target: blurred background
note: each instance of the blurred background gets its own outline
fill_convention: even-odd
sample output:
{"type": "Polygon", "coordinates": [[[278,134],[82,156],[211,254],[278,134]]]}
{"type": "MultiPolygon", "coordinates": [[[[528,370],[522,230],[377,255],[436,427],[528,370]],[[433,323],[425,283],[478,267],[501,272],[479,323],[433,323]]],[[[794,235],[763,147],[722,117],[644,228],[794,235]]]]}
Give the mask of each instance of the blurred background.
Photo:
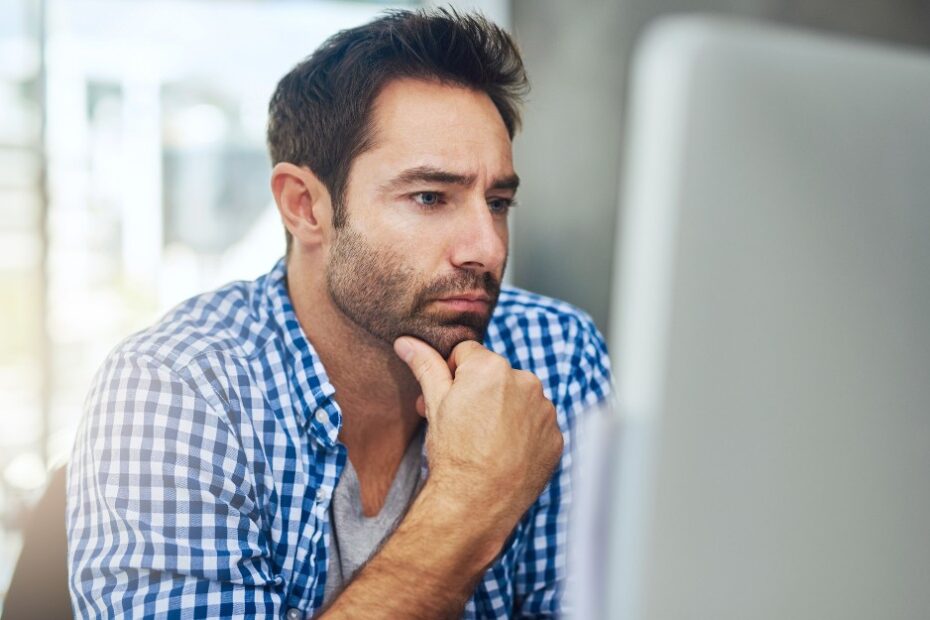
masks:
{"type": "MultiPolygon", "coordinates": [[[[386,8],[423,6],[437,3],[238,0],[0,0],[0,604],[19,550],[24,515],[46,484],[49,471],[66,460],[92,375],[112,346],[186,297],[235,279],[250,279],[268,270],[284,250],[283,232],[268,191],[269,163],[264,144],[265,108],[277,80],[332,33],[367,21],[386,8]]],[[[489,0],[451,3],[462,10],[476,8],[516,34],[534,87],[525,110],[524,130],[515,143],[516,166],[523,180],[519,209],[514,214],[510,279],[517,285],[570,301],[590,312],[606,336],[614,259],[628,63],[638,35],[654,18],[667,13],[701,11],[741,15],[916,46],[930,46],[930,0],[581,0],[489,0]]]]}

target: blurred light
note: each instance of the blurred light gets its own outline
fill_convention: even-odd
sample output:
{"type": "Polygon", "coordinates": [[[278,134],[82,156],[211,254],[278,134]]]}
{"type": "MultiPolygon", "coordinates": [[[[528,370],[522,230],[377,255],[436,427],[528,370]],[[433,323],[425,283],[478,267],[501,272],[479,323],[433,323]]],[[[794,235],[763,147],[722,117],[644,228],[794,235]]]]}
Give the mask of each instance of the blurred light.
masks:
{"type": "Polygon", "coordinates": [[[37,44],[28,37],[12,37],[0,40],[0,57],[3,61],[0,65],[0,79],[14,81],[24,81],[32,78],[38,73],[39,65],[39,52],[37,44]]]}
{"type": "Polygon", "coordinates": [[[173,114],[166,122],[165,143],[176,146],[182,146],[190,148],[212,146],[220,143],[225,139],[229,124],[225,112],[217,106],[205,103],[190,106],[173,114]]]}
{"type": "Polygon", "coordinates": [[[32,452],[25,452],[12,459],[4,470],[4,480],[9,486],[22,491],[32,491],[41,488],[46,482],[47,473],[41,456],[32,452]]]}
{"type": "Polygon", "coordinates": [[[14,145],[26,145],[31,143],[39,137],[40,116],[38,110],[17,89],[15,84],[0,81],[0,135],[0,142],[3,146],[14,145]]]}

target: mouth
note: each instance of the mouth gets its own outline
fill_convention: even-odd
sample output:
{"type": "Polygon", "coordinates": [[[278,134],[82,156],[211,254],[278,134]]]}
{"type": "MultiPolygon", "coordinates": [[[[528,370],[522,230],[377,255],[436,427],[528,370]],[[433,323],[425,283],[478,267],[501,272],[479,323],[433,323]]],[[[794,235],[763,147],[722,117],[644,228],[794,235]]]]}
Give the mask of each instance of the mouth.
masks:
{"type": "Polygon", "coordinates": [[[434,300],[434,302],[449,310],[464,312],[486,312],[490,304],[490,298],[485,292],[466,292],[453,294],[434,300]]]}

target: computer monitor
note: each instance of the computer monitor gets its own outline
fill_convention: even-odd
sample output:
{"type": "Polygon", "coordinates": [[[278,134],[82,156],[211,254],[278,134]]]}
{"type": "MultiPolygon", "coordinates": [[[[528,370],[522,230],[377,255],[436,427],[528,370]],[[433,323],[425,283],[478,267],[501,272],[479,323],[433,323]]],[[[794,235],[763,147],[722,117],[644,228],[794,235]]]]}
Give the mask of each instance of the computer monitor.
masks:
{"type": "Polygon", "coordinates": [[[578,507],[587,531],[575,536],[583,567],[571,576],[576,617],[630,620],[930,618],[930,54],[731,20],[691,17],[661,21],[644,36],[634,66],[617,284],[611,335],[620,422],[607,433],[605,476],[589,475],[578,507]]]}

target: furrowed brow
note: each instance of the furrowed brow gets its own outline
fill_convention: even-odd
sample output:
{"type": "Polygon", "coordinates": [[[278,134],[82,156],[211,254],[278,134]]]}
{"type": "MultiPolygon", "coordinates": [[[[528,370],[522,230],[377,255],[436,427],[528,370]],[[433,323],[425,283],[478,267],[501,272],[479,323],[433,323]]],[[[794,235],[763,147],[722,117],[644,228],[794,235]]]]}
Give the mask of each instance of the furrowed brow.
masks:
{"type": "Polygon", "coordinates": [[[384,190],[391,191],[418,183],[432,183],[448,185],[456,185],[467,187],[473,184],[475,180],[475,175],[464,175],[429,166],[420,166],[403,171],[383,186],[384,190]]]}
{"type": "Polygon", "coordinates": [[[491,190],[511,190],[515,192],[518,188],[520,183],[519,177],[515,174],[496,179],[490,187],[491,190]]]}

